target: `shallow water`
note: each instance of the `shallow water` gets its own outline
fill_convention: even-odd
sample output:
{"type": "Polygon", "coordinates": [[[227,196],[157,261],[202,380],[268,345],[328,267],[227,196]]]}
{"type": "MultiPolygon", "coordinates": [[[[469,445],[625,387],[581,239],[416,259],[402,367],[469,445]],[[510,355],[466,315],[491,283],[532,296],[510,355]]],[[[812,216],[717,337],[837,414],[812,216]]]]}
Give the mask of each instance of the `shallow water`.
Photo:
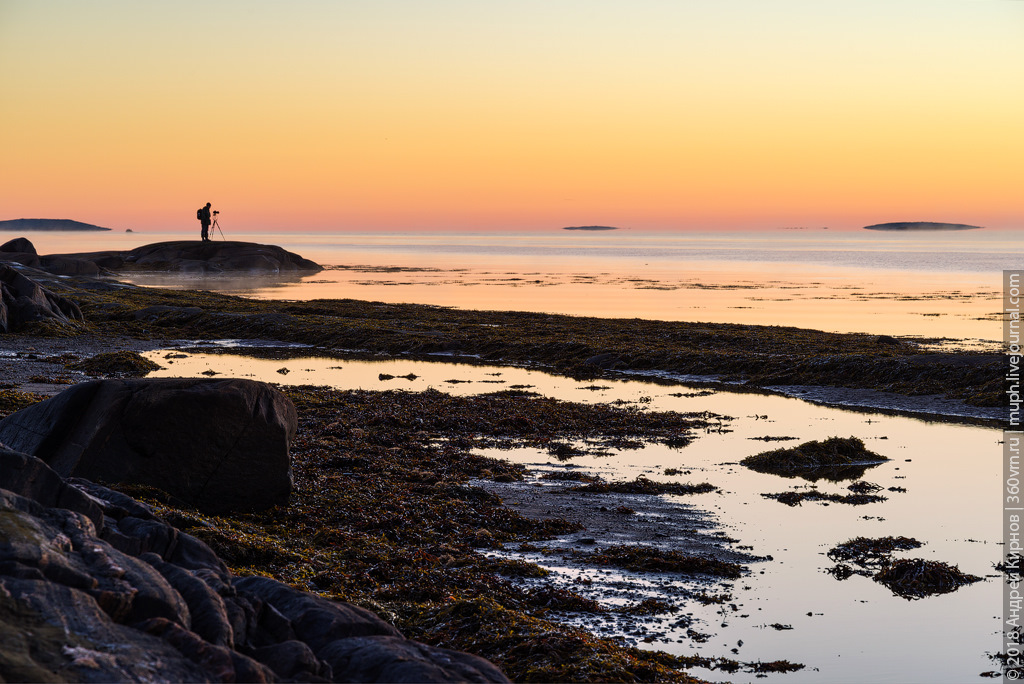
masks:
{"type": "MultiPolygon", "coordinates": [[[[646,234],[629,231],[606,233],[421,233],[249,234],[229,232],[230,239],[277,244],[331,268],[318,274],[245,278],[132,274],[123,278],[137,284],[176,288],[207,289],[265,299],[353,298],[394,303],[422,303],[471,309],[516,310],[595,316],[799,326],[832,331],[951,338],[992,343],[1001,338],[1001,271],[1024,263],[1021,233],[973,231],[936,234],[885,234],[861,232],[779,230],[768,232],[646,234]]],[[[40,253],[128,249],[151,242],[194,238],[193,234],[39,233],[31,236],[40,253]]]]}
{"type": "MultiPolygon", "coordinates": [[[[582,382],[529,369],[402,360],[372,361],[302,358],[283,361],[190,352],[186,358],[166,358],[169,349],[146,355],[166,367],[151,376],[193,376],[209,370],[224,375],[291,384],[325,384],[341,388],[425,390],[429,387],[461,396],[519,386],[564,400],[587,402],[624,401],[647,410],[708,411],[732,417],[721,430],[704,433],[681,450],[657,445],[598,456],[579,456],[569,462],[610,480],[630,480],[641,474],[658,481],[711,482],[722,491],[677,499],[712,512],[729,536],[772,560],[750,564],[751,572],[730,588],[737,611],[690,603],[669,620],[651,619],[646,627],[655,640],[637,645],[682,654],[694,652],[751,661],[784,659],[808,665],[803,672],[768,676],[769,681],[804,682],[960,682],[974,680],[980,672],[997,669],[985,654],[999,649],[1001,585],[993,576],[950,594],[909,601],[862,576],[838,581],[823,570],[834,565],[824,554],[830,548],[855,536],[909,535],[924,543],[924,547],[895,555],[940,560],[979,576],[991,575],[999,556],[1000,430],[829,408],[786,397],[718,391],[708,394],[681,387],[617,380],[582,382]],[[738,465],[740,458],[766,450],[832,436],[859,436],[870,449],[893,460],[868,470],[862,479],[883,486],[887,501],[861,506],[808,502],[792,508],[760,495],[804,486],[804,481],[757,473],[738,465]],[[705,644],[696,643],[669,623],[692,612],[695,630],[712,635],[705,644]],[[764,443],[752,437],[797,437],[797,441],[764,443]],[[689,469],[689,475],[665,476],[665,468],[689,469]],[[782,631],[769,626],[776,623],[793,627],[782,631]],[[907,492],[888,492],[888,487],[903,487],[907,492]]],[[[486,452],[493,456],[520,462],[539,472],[563,468],[567,465],[534,448],[486,452]]],[[[715,672],[695,672],[717,681],[753,681],[752,674],[715,672]]],[[[818,482],[821,491],[846,494],[846,483],[818,482]]],[[[558,569],[558,556],[543,561],[558,569]]]]}

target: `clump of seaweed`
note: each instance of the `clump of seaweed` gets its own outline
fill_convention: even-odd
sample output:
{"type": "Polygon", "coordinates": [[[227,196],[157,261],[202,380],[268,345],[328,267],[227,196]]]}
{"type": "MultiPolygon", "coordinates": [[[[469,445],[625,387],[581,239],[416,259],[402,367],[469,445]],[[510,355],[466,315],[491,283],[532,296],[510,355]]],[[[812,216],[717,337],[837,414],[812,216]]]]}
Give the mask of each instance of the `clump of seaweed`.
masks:
{"type": "Polygon", "coordinates": [[[863,568],[872,567],[881,567],[891,562],[891,556],[894,551],[914,549],[921,547],[922,543],[916,539],[903,536],[888,536],[879,538],[856,537],[834,547],[827,552],[828,557],[837,562],[851,562],[863,568]]]}
{"type": "Polygon", "coordinates": [[[38,394],[25,392],[14,389],[2,389],[0,392],[0,417],[4,417],[45,399],[46,397],[38,394]]]}
{"type": "Polygon", "coordinates": [[[662,483],[653,481],[640,475],[634,481],[605,483],[599,482],[570,488],[571,491],[590,493],[613,493],[658,495],[663,494],[686,495],[716,491],[719,489],[707,482],[697,484],[685,483],[662,483]]]}
{"type": "Polygon", "coordinates": [[[981,577],[964,573],[956,566],[950,566],[943,562],[920,559],[900,559],[884,568],[873,577],[874,580],[887,586],[897,595],[909,600],[931,595],[953,592],[962,586],[980,581],[981,577]]]}
{"type": "Polygon", "coordinates": [[[840,503],[850,505],[864,505],[884,501],[888,498],[882,495],[857,493],[844,495],[822,492],[816,489],[811,489],[804,491],[798,491],[792,490],[781,493],[763,493],[762,497],[774,499],[791,507],[800,505],[805,501],[815,501],[840,503]]]}
{"type": "Polygon", "coordinates": [[[598,483],[603,480],[600,476],[580,471],[553,471],[542,474],[539,478],[545,480],[582,482],[591,483],[598,483]]]}
{"type": "Polygon", "coordinates": [[[897,551],[919,548],[923,544],[915,539],[903,536],[889,536],[878,538],[857,537],[834,547],[827,552],[828,557],[839,563],[827,571],[839,580],[844,580],[855,574],[871,577],[875,581],[886,585],[898,596],[909,599],[915,599],[934,594],[949,593],[967,584],[980,581],[981,577],[963,573],[956,567],[942,562],[919,559],[892,559],[892,554],[897,551]],[[848,563],[855,565],[860,569],[852,568],[848,563]]]}
{"type": "Polygon", "coordinates": [[[811,481],[822,479],[837,481],[859,478],[867,468],[875,466],[890,459],[868,450],[861,439],[854,437],[844,438],[832,437],[822,441],[812,441],[790,448],[781,448],[760,453],[744,459],[739,463],[755,471],[789,477],[798,477],[811,481]]]}
{"type": "Polygon", "coordinates": [[[617,545],[605,548],[586,557],[589,562],[604,565],[611,565],[636,572],[672,572],[686,574],[702,574],[733,578],[741,577],[743,569],[741,565],[704,556],[689,555],[673,550],[661,550],[654,547],[617,545]]]}
{"type": "Polygon", "coordinates": [[[84,372],[90,375],[99,376],[138,377],[145,376],[150,372],[162,368],[159,365],[143,357],[136,352],[123,350],[114,352],[104,352],[97,354],[90,358],[68,365],[67,368],[84,372]]]}

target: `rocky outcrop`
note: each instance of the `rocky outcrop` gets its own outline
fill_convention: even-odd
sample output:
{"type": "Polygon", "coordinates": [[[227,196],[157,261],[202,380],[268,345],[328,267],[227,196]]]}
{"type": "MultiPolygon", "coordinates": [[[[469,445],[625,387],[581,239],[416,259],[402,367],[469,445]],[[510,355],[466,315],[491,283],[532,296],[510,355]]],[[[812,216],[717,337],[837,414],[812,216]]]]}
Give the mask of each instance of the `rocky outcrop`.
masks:
{"type": "Polygon", "coordinates": [[[100,274],[100,269],[94,262],[56,255],[57,256],[38,255],[35,247],[27,238],[19,237],[0,245],[0,260],[16,262],[29,267],[42,270],[48,273],[59,275],[77,275],[94,276],[100,274]]]}
{"type": "Polygon", "coordinates": [[[80,308],[73,302],[46,289],[11,265],[0,263],[0,332],[5,333],[19,330],[29,323],[48,320],[66,324],[73,320],[82,321],[83,317],[80,308]]]}
{"type": "Polygon", "coordinates": [[[154,243],[125,252],[113,251],[60,255],[52,256],[90,262],[100,269],[112,271],[152,271],[202,274],[226,272],[274,273],[295,272],[317,272],[323,269],[320,265],[277,246],[235,241],[202,241],[195,240],[154,243]]]}
{"type": "Polygon", "coordinates": [[[243,379],[106,379],[77,384],[58,395],[8,416],[0,424],[0,444],[39,457],[64,477],[77,477],[106,482],[143,484],[159,488],[186,505],[212,514],[259,509],[286,504],[292,487],[289,447],[297,426],[295,407],[285,396],[267,384],[243,379]]]}
{"type": "Polygon", "coordinates": [[[191,682],[358,681],[421,682],[456,681],[508,681],[494,665],[476,656],[428,646],[405,639],[393,626],[363,608],[322,598],[264,577],[235,578],[207,545],[161,520],[147,507],[122,494],[86,480],[62,478],[39,459],[0,447],[0,681],[187,681],[191,682]]]}

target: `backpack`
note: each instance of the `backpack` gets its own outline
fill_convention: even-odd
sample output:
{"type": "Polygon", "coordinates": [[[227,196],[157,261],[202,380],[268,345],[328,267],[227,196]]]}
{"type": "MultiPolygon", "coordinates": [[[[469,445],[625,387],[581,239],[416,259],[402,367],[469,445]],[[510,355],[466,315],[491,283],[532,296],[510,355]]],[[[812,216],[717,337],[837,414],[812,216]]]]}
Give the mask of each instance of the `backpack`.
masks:
{"type": "Polygon", "coordinates": [[[202,221],[203,217],[203,208],[199,208],[201,209],[197,209],[196,215],[198,220],[202,221]]]}

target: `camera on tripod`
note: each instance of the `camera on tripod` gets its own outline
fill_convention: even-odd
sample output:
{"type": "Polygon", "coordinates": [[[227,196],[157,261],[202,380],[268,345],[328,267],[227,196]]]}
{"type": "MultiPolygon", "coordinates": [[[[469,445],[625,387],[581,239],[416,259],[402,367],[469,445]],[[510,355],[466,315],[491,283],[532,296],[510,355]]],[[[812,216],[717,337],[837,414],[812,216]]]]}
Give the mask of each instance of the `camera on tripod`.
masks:
{"type": "Polygon", "coordinates": [[[215,216],[219,214],[220,212],[217,210],[215,210],[211,213],[215,216]]]}

